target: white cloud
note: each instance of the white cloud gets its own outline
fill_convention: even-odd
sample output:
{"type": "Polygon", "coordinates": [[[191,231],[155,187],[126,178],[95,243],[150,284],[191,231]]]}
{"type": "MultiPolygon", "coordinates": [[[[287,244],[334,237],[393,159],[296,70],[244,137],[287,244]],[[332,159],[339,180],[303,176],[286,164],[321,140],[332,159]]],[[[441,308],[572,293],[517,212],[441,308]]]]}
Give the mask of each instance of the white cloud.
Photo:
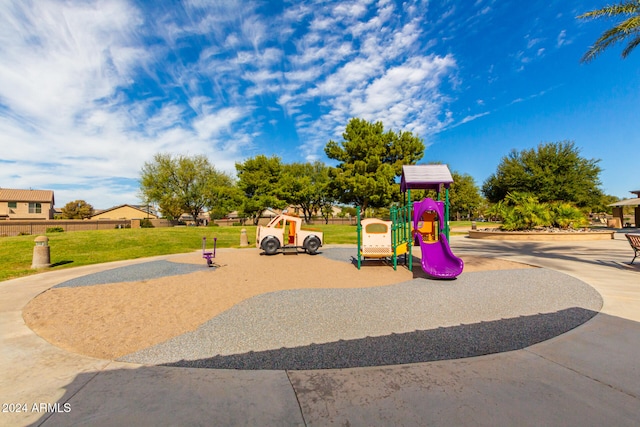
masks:
{"type": "MultiPolygon", "coordinates": [[[[352,44],[354,50],[341,58],[341,63],[335,68],[324,67],[322,76],[316,84],[289,96],[280,98],[282,104],[296,103],[298,110],[300,102],[320,99],[322,108],[326,112],[314,121],[301,121],[297,127],[305,142],[301,148],[307,159],[315,159],[328,139],[339,137],[350,117],[359,117],[369,120],[382,120],[387,127],[413,131],[424,136],[433,133],[450,122],[450,118],[441,115],[445,97],[440,94],[439,87],[457,66],[453,57],[426,56],[417,53],[422,34],[417,19],[405,23],[395,22],[393,2],[379,2],[375,5],[369,5],[369,13],[373,9],[376,13],[363,22],[350,22],[349,29],[354,37],[352,44]]],[[[306,36],[308,40],[319,40],[323,38],[312,33],[306,36]]],[[[300,53],[301,58],[309,54],[308,50],[300,53]]],[[[302,66],[306,61],[299,61],[297,65],[302,66]]]]}
{"type": "Polygon", "coordinates": [[[266,27],[258,17],[254,16],[243,20],[241,25],[242,35],[248,40],[249,40],[254,49],[257,51],[262,43],[266,37],[265,33],[267,29],[266,27]]]}
{"type": "Polygon", "coordinates": [[[291,82],[301,82],[299,83],[309,82],[313,81],[321,75],[322,71],[320,68],[310,68],[306,69],[302,69],[293,71],[285,72],[284,75],[287,80],[291,82]]]}
{"type": "Polygon", "coordinates": [[[194,120],[193,125],[199,140],[209,140],[219,136],[222,131],[230,129],[232,124],[248,114],[242,108],[233,107],[215,111],[211,114],[205,114],[194,120]]]}
{"type": "Polygon", "coordinates": [[[570,40],[567,40],[567,33],[565,29],[561,30],[557,37],[556,41],[556,45],[557,47],[561,47],[567,44],[570,44],[570,40]]]}
{"type": "Polygon", "coordinates": [[[381,120],[387,127],[399,130],[409,130],[424,137],[441,129],[451,121],[446,118],[439,118],[445,98],[439,93],[439,86],[443,78],[455,68],[455,61],[452,56],[442,57],[416,57],[398,66],[383,70],[382,74],[370,81],[366,78],[364,84],[357,84],[360,80],[351,81],[351,86],[337,77],[332,81],[344,83],[339,89],[335,87],[325,87],[325,96],[332,95],[326,102],[330,107],[330,111],[315,122],[300,130],[305,135],[310,135],[307,144],[303,148],[308,158],[312,158],[328,140],[312,137],[316,135],[328,135],[335,138],[340,135],[350,117],[359,117],[371,121],[381,120]]]}
{"type": "Polygon", "coordinates": [[[264,85],[272,81],[279,81],[282,77],[282,73],[279,71],[274,71],[266,69],[260,69],[256,71],[248,71],[243,74],[243,78],[257,85],[264,85]]]}
{"type": "Polygon", "coordinates": [[[527,49],[530,49],[544,41],[540,38],[529,38],[527,44],[527,49]]]}
{"type": "Polygon", "coordinates": [[[373,1],[362,1],[346,2],[342,2],[336,5],[333,10],[333,13],[338,16],[349,17],[353,17],[357,18],[361,16],[366,13],[368,5],[373,1]]]}
{"type": "Polygon", "coordinates": [[[4,11],[4,13],[15,13],[11,30],[2,33],[0,52],[0,79],[3,83],[0,89],[0,97],[18,114],[44,121],[72,120],[77,111],[91,107],[91,103],[114,94],[119,85],[130,82],[132,68],[148,58],[145,50],[129,43],[134,37],[134,29],[140,23],[137,12],[128,8],[124,3],[115,1],[106,4],[104,13],[98,13],[90,4],[79,7],[69,7],[52,2],[43,2],[36,11],[28,8],[29,3],[21,3],[22,10],[4,11]]]}
{"type": "MultiPolygon", "coordinates": [[[[0,106],[0,143],[3,147],[0,179],[4,185],[19,188],[56,188],[57,205],[64,205],[67,201],[82,198],[99,207],[137,202],[135,183],[143,163],[159,152],[216,155],[217,167],[233,171],[234,162],[244,156],[240,148],[251,145],[246,130],[229,137],[232,125],[252,114],[249,106],[220,108],[198,87],[198,63],[173,66],[158,71],[155,64],[163,62],[167,50],[145,44],[142,13],[125,1],[94,2],[46,1],[33,8],[26,2],[3,3],[0,7],[0,106]],[[181,89],[187,92],[186,103],[179,103],[174,99],[160,99],[156,96],[131,98],[122,90],[137,86],[141,77],[163,86],[165,93],[181,89]],[[173,75],[173,82],[166,86],[160,83],[159,72],[173,75]]],[[[264,63],[273,62],[279,55],[278,50],[268,49],[255,56],[264,63]]],[[[260,42],[261,33],[254,28],[250,35],[255,46],[260,42]]],[[[169,46],[186,33],[183,29],[174,32],[169,46]]],[[[210,60],[217,50],[213,48],[202,60],[210,60]]]]}
{"type": "Polygon", "coordinates": [[[460,121],[460,124],[462,124],[470,122],[474,120],[485,116],[490,114],[490,112],[485,112],[465,117],[460,121]]]}
{"type": "Polygon", "coordinates": [[[358,0],[312,5],[293,1],[280,15],[264,16],[264,4],[234,0],[219,2],[188,0],[167,9],[143,2],[51,0],[39,2],[37,7],[17,0],[0,4],[0,142],[3,148],[0,183],[19,188],[55,186],[58,205],[80,197],[98,207],[137,202],[135,185],[141,166],[159,152],[208,155],[218,168],[233,174],[235,161],[279,147],[255,145],[268,129],[292,125],[300,140],[300,158],[319,159],[327,139],[339,137],[350,117],[360,116],[368,120],[382,120],[387,127],[413,131],[425,137],[451,122],[442,86],[450,83],[457,65],[453,55],[425,54],[425,46],[432,46],[422,32],[427,3],[409,1],[400,8],[393,1],[358,0]]]}

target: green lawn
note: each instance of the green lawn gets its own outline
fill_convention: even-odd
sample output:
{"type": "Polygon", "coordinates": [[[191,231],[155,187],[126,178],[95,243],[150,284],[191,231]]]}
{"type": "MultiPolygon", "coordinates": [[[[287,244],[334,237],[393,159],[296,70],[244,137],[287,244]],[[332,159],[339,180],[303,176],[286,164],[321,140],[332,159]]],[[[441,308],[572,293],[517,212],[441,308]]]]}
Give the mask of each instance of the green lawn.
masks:
{"type": "MultiPolygon", "coordinates": [[[[184,253],[200,249],[203,235],[207,237],[208,249],[212,248],[214,236],[217,240],[217,246],[221,248],[239,247],[241,229],[246,228],[250,247],[253,247],[256,226],[230,227],[189,227],[99,230],[47,234],[51,253],[52,268],[47,271],[106,262],[177,253],[184,253]]],[[[0,281],[36,273],[31,267],[35,235],[7,237],[0,238],[0,281]]],[[[323,231],[325,244],[356,244],[356,227],[348,225],[333,225],[315,224],[309,228],[323,231]]],[[[467,222],[451,222],[451,226],[466,226],[467,222]]],[[[478,223],[480,227],[489,223],[478,223]]]]}

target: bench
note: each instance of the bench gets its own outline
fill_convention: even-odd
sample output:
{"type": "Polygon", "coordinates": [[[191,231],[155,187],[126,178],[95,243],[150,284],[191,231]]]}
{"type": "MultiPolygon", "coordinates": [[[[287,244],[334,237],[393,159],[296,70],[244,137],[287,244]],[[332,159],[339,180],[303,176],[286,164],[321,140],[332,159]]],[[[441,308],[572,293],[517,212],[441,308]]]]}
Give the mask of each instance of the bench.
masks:
{"type": "Polygon", "coordinates": [[[634,256],[631,262],[632,265],[634,261],[640,252],[640,234],[625,234],[625,235],[634,251],[634,256]]]}

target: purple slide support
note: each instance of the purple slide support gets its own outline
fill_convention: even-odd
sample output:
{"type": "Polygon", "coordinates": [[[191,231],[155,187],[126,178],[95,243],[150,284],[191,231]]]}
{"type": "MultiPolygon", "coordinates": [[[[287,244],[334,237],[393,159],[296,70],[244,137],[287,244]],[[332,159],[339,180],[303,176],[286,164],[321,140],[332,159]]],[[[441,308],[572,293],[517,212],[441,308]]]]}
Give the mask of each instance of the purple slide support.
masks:
{"type": "Polygon", "coordinates": [[[422,267],[424,272],[429,276],[441,279],[451,279],[456,277],[462,273],[464,266],[463,260],[457,257],[452,253],[447,239],[445,235],[440,232],[444,229],[443,214],[443,202],[437,202],[429,198],[427,198],[413,204],[413,212],[414,230],[418,230],[418,226],[425,211],[435,211],[439,220],[439,226],[440,230],[438,240],[433,242],[424,242],[422,238],[417,231],[414,231],[421,248],[422,254],[422,267]]]}

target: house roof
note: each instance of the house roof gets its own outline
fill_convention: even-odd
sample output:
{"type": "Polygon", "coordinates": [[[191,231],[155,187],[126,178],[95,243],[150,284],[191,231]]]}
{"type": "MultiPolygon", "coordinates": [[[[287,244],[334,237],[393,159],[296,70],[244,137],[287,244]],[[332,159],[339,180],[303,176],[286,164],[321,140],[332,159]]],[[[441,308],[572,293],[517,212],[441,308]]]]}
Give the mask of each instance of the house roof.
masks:
{"type": "Polygon", "coordinates": [[[627,206],[640,206],[640,190],[636,190],[634,191],[629,191],[633,194],[635,194],[639,197],[634,198],[626,199],[607,205],[610,206],[616,207],[627,206]]]}
{"type": "Polygon", "coordinates": [[[628,206],[640,206],[640,197],[636,197],[638,198],[632,198],[619,201],[608,205],[609,206],[615,207],[628,206]]]}
{"type": "Polygon", "coordinates": [[[96,216],[102,214],[119,209],[124,207],[128,207],[139,211],[145,214],[156,216],[156,214],[149,212],[145,209],[143,209],[138,206],[126,204],[123,204],[106,209],[102,210],[95,210],[93,215],[91,216],[96,216]]]}
{"type": "Polygon", "coordinates": [[[434,165],[404,165],[402,170],[401,185],[401,191],[404,192],[408,189],[429,189],[438,190],[442,183],[447,189],[454,181],[447,165],[438,164],[434,165]]]}
{"type": "Polygon", "coordinates": [[[39,202],[54,203],[54,192],[50,190],[26,190],[14,189],[0,188],[0,201],[23,202],[39,202]]]}

